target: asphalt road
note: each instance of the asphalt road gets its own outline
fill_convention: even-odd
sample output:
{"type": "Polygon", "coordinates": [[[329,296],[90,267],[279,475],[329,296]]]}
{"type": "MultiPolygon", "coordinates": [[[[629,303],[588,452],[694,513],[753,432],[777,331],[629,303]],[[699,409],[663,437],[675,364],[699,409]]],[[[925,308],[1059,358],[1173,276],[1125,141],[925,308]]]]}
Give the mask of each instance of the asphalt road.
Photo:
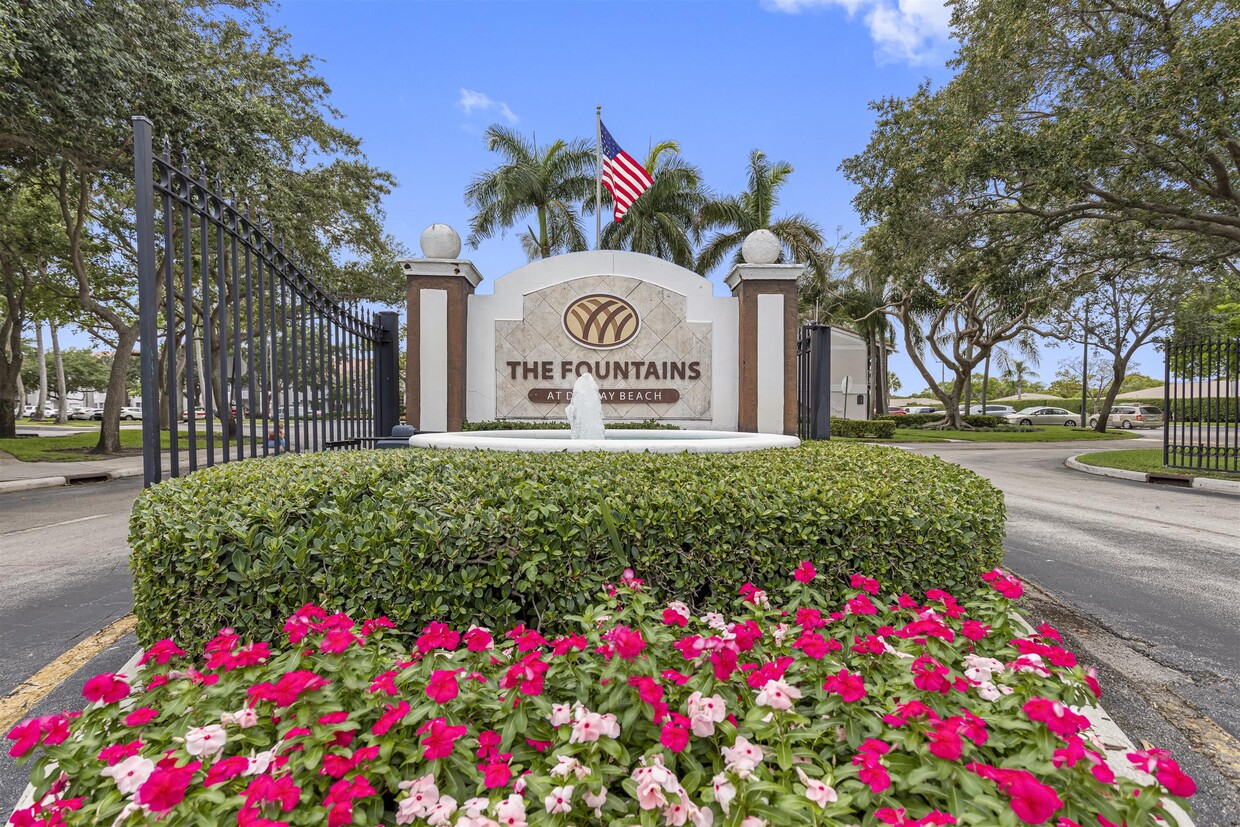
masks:
{"type": "Polygon", "coordinates": [[[0,696],[7,695],[15,686],[85,638],[132,610],[132,582],[128,566],[128,515],[141,486],[141,477],[102,483],[0,495],[0,654],[0,696]]]}
{"type": "Polygon", "coordinates": [[[1065,457],[1106,448],[1154,447],[1162,434],[1150,434],[1146,440],[1100,444],[1008,443],[958,443],[909,446],[917,452],[934,454],[985,476],[1005,493],[1008,514],[1005,566],[1039,587],[1022,608],[1034,624],[1045,618],[1066,633],[1071,646],[1085,662],[1097,663],[1103,672],[1104,705],[1131,737],[1173,749],[1201,787],[1196,801],[1198,825],[1240,825],[1240,497],[1090,476],[1064,468],[1065,457]]]}

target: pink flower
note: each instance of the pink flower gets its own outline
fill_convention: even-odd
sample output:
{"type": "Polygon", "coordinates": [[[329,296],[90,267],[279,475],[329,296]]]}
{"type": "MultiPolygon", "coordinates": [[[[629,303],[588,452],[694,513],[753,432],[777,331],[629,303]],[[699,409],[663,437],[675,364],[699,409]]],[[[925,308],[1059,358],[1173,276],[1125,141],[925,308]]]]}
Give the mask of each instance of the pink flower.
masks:
{"type": "Polygon", "coordinates": [[[278,803],[284,812],[290,812],[296,807],[300,799],[301,789],[293,784],[292,777],[283,776],[277,780],[268,775],[259,775],[251,782],[243,792],[247,806],[269,802],[278,803]]]}
{"type": "Polygon", "coordinates": [[[319,690],[331,682],[310,671],[302,670],[284,674],[274,685],[270,683],[260,683],[246,690],[253,700],[268,700],[274,702],[277,707],[291,706],[302,692],[319,690]]]}
{"type": "Polygon", "coordinates": [[[423,629],[423,633],[415,642],[415,647],[423,656],[436,649],[443,649],[447,651],[454,651],[460,643],[461,635],[442,622],[433,622],[423,629]]]}
{"type": "Polygon", "coordinates": [[[1023,710],[1030,720],[1045,723],[1048,729],[1062,737],[1074,735],[1090,726],[1089,719],[1074,712],[1064,704],[1044,698],[1033,698],[1024,705],[1023,710]]]}
{"type": "Polygon", "coordinates": [[[852,760],[853,764],[861,767],[858,773],[858,779],[869,786],[874,793],[881,793],[890,786],[890,777],[886,768],[881,761],[881,756],[890,751],[890,745],[884,741],[876,739],[867,739],[861,746],[852,760]]]}
{"type": "Polygon", "coordinates": [[[836,675],[829,676],[824,684],[823,689],[830,693],[840,695],[842,700],[849,703],[858,701],[867,696],[864,680],[861,675],[851,673],[845,668],[841,668],[836,675]]]}
{"type": "Polygon", "coordinates": [[[474,626],[467,631],[463,637],[468,651],[475,652],[487,651],[493,648],[494,644],[492,635],[487,629],[474,626]]]}
{"type": "Polygon", "coordinates": [[[842,644],[833,638],[827,638],[817,632],[805,630],[791,646],[795,649],[800,649],[809,657],[816,660],[820,660],[830,652],[842,650],[842,644]]]}
{"type": "Polygon", "coordinates": [[[451,754],[456,740],[464,736],[467,730],[465,726],[448,726],[443,718],[435,718],[416,731],[419,734],[428,733],[420,742],[424,747],[423,756],[425,760],[434,760],[445,757],[451,754]]]}
{"type": "Polygon", "coordinates": [[[140,660],[138,665],[144,665],[151,660],[155,660],[157,664],[164,665],[173,657],[184,657],[187,653],[175,645],[171,639],[166,638],[156,642],[147,648],[140,660]]]}
{"type": "Polygon", "coordinates": [[[949,679],[950,669],[928,656],[923,656],[916,659],[910,668],[914,678],[914,685],[919,689],[929,692],[936,692],[947,695],[953,686],[949,679]]]}
{"type": "Polygon", "coordinates": [[[244,773],[249,767],[249,759],[240,755],[229,757],[221,760],[212,765],[208,771],[207,776],[204,782],[204,787],[210,787],[227,781],[244,773]]]}
{"type": "Polygon", "coordinates": [[[853,574],[850,579],[850,586],[854,589],[859,589],[873,595],[877,595],[880,588],[879,582],[875,579],[864,576],[860,574],[853,574]]]}
{"type": "Polygon", "coordinates": [[[512,772],[508,762],[508,758],[503,755],[495,755],[489,759],[486,764],[479,764],[478,769],[483,773],[484,787],[490,789],[505,787],[510,781],[512,777],[512,772]]]}
{"type": "Polygon", "coordinates": [[[130,694],[130,687],[122,675],[110,673],[104,673],[96,676],[87,681],[83,689],[82,694],[88,701],[109,704],[120,701],[130,694]]]}
{"type": "Polygon", "coordinates": [[[426,695],[439,704],[444,704],[456,698],[459,693],[459,685],[456,677],[457,673],[464,670],[436,670],[432,675],[426,687],[426,695]]]}
{"type": "Polygon", "coordinates": [[[372,727],[372,734],[376,736],[383,736],[394,726],[401,722],[409,713],[411,708],[408,702],[403,700],[395,705],[387,705],[384,712],[372,727]]]}
{"type": "Polygon", "coordinates": [[[718,773],[712,780],[714,796],[715,800],[719,805],[725,815],[729,814],[730,804],[737,794],[736,788],[724,773],[718,773]]]}
{"type": "Polygon", "coordinates": [[[390,670],[379,674],[373,678],[368,691],[372,693],[381,691],[390,696],[394,696],[399,693],[395,684],[395,679],[399,672],[398,670],[390,670]]]}
{"type": "Polygon", "coordinates": [[[794,701],[802,697],[801,691],[795,687],[785,682],[782,678],[767,680],[756,699],[756,705],[761,706],[768,706],[775,710],[784,711],[791,709],[794,701]]]}
{"type": "Polygon", "coordinates": [[[124,719],[124,724],[129,727],[140,726],[145,724],[159,717],[159,711],[151,707],[141,707],[128,714],[124,719]]]}
{"type": "Polygon", "coordinates": [[[983,575],[983,580],[989,584],[1004,597],[1015,600],[1021,597],[1023,593],[1023,587],[1020,580],[1014,576],[1007,574],[1000,569],[995,569],[983,575]]]}
{"type": "Polygon", "coordinates": [[[738,735],[732,747],[722,747],[721,752],[725,761],[725,768],[742,779],[747,779],[762,761],[764,756],[761,748],[751,743],[742,736],[738,735]]]}
{"type": "Polygon", "coordinates": [[[429,815],[441,796],[435,783],[433,775],[428,774],[412,781],[401,781],[398,786],[402,789],[407,791],[407,796],[399,801],[396,819],[397,824],[410,824],[417,818],[429,815]]]}
{"type": "Polygon", "coordinates": [[[694,734],[700,737],[708,737],[714,734],[716,724],[724,720],[726,713],[726,705],[724,699],[718,694],[707,697],[703,696],[701,692],[695,691],[688,699],[687,707],[691,721],[690,725],[694,734]]]}
{"type": "Polygon", "coordinates": [[[623,660],[632,660],[640,656],[647,646],[640,632],[624,626],[617,626],[609,634],[609,639],[615,646],[616,652],[623,660]]]}
{"type": "Polygon", "coordinates": [[[502,827],[526,827],[526,818],[524,801],[520,795],[514,793],[497,805],[496,812],[497,818],[502,827]]]}
{"type": "Polygon", "coordinates": [[[953,825],[957,823],[954,816],[937,810],[933,810],[921,819],[914,820],[907,816],[904,808],[895,809],[891,808],[881,808],[875,812],[876,819],[881,822],[896,827],[931,827],[935,825],[953,825]]]}
{"type": "Polygon", "coordinates": [[[180,767],[156,768],[138,789],[135,799],[137,803],[146,807],[152,812],[161,813],[170,810],[183,800],[194,775],[201,766],[200,762],[194,761],[180,767]]]}
{"type": "Polygon", "coordinates": [[[989,634],[990,626],[983,624],[979,621],[968,619],[962,622],[962,635],[972,641],[978,641],[985,638],[989,634]]]}
{"type": "Polygon", "coordinates": [[[683,602],[677,601],[673,601],[662,611],[662,621],[665,625],[681,627],[685,627],[690,619],[690,612],[687,606],[683,602]]]}
{"type": "Polygon", "coordinates": [[[687,747],[689,740],[688,718],[676,714],[673,719],[664,723],[661,729],[660,743],[674,753],[680,753],[687,747]]]}
{"type": "Polygon", "coordinates": [[[222,751],[227,741],[227,735],[222,726],[213,724],[207,726],[189,729],[185,736],[185,746],[186,752],[193,756],[213,757],[222,751]]]}
{"type": "Polygon", "coordinates": [[[928,751],[935,755],[946,760],[959,761],[963,755],[963,743],[959,733],[961,727],[964,722],[963,718],[954,717],[935,723],[934,729],[927,734],[928,751]]]}
{"type": "Polygon", "coordinates": [[[574,787],[571,785],[553,787],[550,793],[544,799],[545,810],[549,814],[558,814],[571,812],[571,799],[574,787]]]}
{"type": "Polygon", "coordinates": [[[845,605],[845,611],[855,615],[877,615],[877,608],[866,594],[861,594],[847,601],[845,605]]]}
{"type": "Polygon", "coordinates": [[[127,743],[109,745],[101,750],[97,756],[98,760],[103,761],[110,767],[126,759],[137,755],[143,745],[143,741],[135,740],[127,743]]]}
{"type": "Polygon", "coordinates": [[[602,715],[583,709],[573,724],[569,743],[586,743],[596,741],[603,736],[618,737],[619,728],[614,715],[602,715]]]}
{"type": "Polygon", "coordinates": [[[994,781],[1002,792],[1010,797],[1010,806],[1019,819],[1029,824],[1042,824],[1049,820],[1057,811],[1063,807],[1063,803],[1054,788],[1041,782],[1028,771],[1000,768],[982,764],[970,763],[966,768],[980,776],[994,781]]]}
{"type": "Polygon", "coordinates": [[[794,577],[797,581],[807,584],[811,582],[817,575],[816,569],[809,560],[802,561],[794,573],[794,577]]]}

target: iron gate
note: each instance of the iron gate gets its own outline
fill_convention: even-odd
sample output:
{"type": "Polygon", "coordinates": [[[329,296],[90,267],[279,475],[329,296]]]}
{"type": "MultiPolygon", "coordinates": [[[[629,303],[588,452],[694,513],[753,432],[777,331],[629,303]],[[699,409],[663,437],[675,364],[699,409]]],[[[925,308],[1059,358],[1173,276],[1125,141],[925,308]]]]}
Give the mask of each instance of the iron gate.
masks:
{"type": "Polygon", "coordinates": [[[152,154],[152,123],[142,116],[134,118],[140,341],[145,486],[159,482],[163,475],[161,431],[167,429],[168,472],[172,478],[206,465],[280,453],[361,447],[389,434],[397,421],[397,314],[368,312],[346,302],[321,285],[265,218],[227,197],[218,176],[212,186],[202,166],[195,176],[185,153],[175,165],[166,137],[160,156],[152,154]]]}
{"type": "Polygon", "coordinates": [[[1240,339],[1208,338],[1190,341],[1170,341],[1166,346],[1164,414],[1165,418],[1163,460],[1164,466],[1180,469],[1240,473],[1240,339]]]}
{"type": "Polygon", "coordinates": [[[798,436],[804,440],[821,440],[830,439],[830,326],[809,322],[798,329],[797,346],[797,408],[798,436]]]}

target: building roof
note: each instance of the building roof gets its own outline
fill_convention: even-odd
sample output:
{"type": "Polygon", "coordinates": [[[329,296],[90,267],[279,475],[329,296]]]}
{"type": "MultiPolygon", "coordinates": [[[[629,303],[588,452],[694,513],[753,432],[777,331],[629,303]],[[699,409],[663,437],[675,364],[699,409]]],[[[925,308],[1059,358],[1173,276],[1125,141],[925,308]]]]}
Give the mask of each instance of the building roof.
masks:
{"type": "Polygon", "coordinates": [[[1052,399],[1057,400],[1062,398],[1056,395],[1044,393],[1027,392],[1020,395],[1011,395],[992,400],[991,401],[998,403],[1015,401],[1038,400],[1052,399]]]}
{"type": "MultiPolygon", "coordinates": [[[[1217,397],[1240,396],[1240,380],[1199,380],[1175,383],[1174,393],[1178,397],[1217,397]]],[[[1118,394],[1116,399],[1151,399],[1164,397],[1168,391],[1166,385],[1118,394]]]]}

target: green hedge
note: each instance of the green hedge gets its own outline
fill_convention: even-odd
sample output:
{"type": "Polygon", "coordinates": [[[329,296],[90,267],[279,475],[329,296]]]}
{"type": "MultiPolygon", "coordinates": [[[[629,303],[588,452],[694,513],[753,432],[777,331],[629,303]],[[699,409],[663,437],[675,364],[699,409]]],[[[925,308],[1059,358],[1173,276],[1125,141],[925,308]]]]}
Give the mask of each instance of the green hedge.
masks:
{"type": "MultiPolygon", "coordinates": [[[[880,415],[876,418],[880,420],[888,420],[894,422],[896,428],[919,428],[929,424],[941,422],[945,418],[942,413],[930,413],[928,414],[892,414],[880,415]]],[[[961,417],[962,422],[976,428],[992,428],[1008,424],[1006,419],[998,416],[968,414],[961,417]]],[[[836,424],[834,419],[831,427],[836,424]]]]}
{"type": "Polygon", "coordinates": [[[896,423],[892,421],[880,420],[846,420],[832,417],[830,425],[832,436],[866,438],[891,439],[894,435],[896,423]]]}
{"type": "MultiPolygon", "coordinates": [[[[502,430],[566,430],[570,427],[567,421],[531,421],[509,420],[494,420],[496,421],[465,422],[461,429],[466,432],[479,431],[502,430]]],[[[627,422],[605,423],[605,427],[612,430],[629,429],[662,430],[680,430],[680,426],[653,420],[647,420],[639,422],[627,422]]]]}
{"type": "Polygon", "coordinates": [[[1003,559],[1004,504],[1000,491],[969,471],[928,456],[861,444],[816,442],[798,448],[738,454],[526,454],[433,450],[334,452],[253,459],[206,469],[144,490],[133,507],[130,537],[138,634],[144,644],[170,635],[183,646],[197,646],[222,626],[233,626],[246,638],[275,640],[286,617],[309,600],[357,617],[386,614],[402,629],[412,632],[434,618],[506,628],[518,622],[549,627],[585,605],[629,566],[661,597],[683,599],[697,607],[725,608],[746,581],[781,585],[801,559],[812,559],[842,596],[850,572],[864,572],[894,589],[921,595],[926,588],[966,589],[1003,559]]]}

